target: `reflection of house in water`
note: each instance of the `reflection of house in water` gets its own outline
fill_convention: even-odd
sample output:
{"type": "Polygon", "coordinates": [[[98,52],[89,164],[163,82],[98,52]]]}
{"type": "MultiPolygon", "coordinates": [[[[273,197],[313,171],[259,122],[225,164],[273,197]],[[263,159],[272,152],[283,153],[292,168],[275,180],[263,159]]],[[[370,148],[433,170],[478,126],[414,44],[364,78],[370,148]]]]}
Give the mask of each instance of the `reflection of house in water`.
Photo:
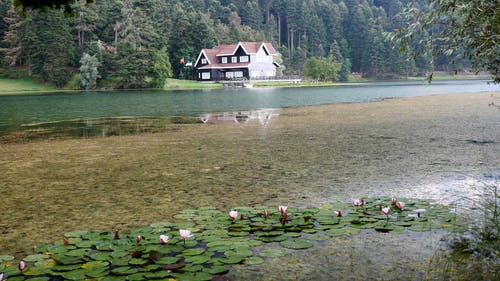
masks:
{"type": "Polygon", "coordinates": [[[259,121],[261,125],[267,125],[271,119],[278,116],[274,109],[261,109],[263,110],[243,111],[226,112],[218,113],[213,113],[207,114],[200,116],[200,120],[204,123],[218,124],[227,123],[245,123],[253,121],[259,121]]]}

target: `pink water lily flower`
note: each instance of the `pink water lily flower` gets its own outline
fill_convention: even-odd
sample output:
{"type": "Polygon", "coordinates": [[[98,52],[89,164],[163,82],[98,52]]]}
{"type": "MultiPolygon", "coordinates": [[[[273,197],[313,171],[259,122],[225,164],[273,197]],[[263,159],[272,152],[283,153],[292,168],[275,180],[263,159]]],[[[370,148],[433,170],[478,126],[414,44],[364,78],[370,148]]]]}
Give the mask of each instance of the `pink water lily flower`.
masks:
{"type": "Polygon", "coordinates": [[[0,281],[1,281],[5,280],[3,278],[3,273],[0,273],[0,281]]]}
{"type": "Polygon", "coordinates": [[[362,201],[358,199],[354,199],[353,201],[353,205],[356,207],[361,206],[362,205],[362,201]]]}
{"type": "Polygon", "coordinates": [[[136,242],[139,243],[142,241],[143,237],[141,235],[137,235],[139,236],[136,236],[136,242]]]}
{"type": "Polygon", "coordinates": [[[263,216],[264,218],[268,218],[269,216],[269,214],[267,210],[264,210],[263,212],[263,216]]]}
{"type": "Polygon", "coordinates": [[[403,210],[405,207],[405,203],[400,201],[399,200],[396,204],[396,206],[399,210],[403,210]]]}
{"type": "Polygon", "coordinates": [[[192,232],[189,230],[180,229],[179,232],[180,236],[182,239],[186,239],[191,237],[194,235],[190,233],[192,232]]]}
{"type": "Polygon", "coordinates": [[[384,207],[382,208],[381,209],[382,213],[386,214],[384,215],[389,215],[391,210],[390,209],[389,207],[384,207]]]}
{"type": "Polygon", "coordinates": [[[237,211],[233,211],[233,210],[229,212],[229,217],[233,220],[234,220],[238,217],[238,213],[237,211]]]}
{"type": "Polygon", "coordinates": [[[287,207],[288,206],[278,206],[278,208],[280,212],[282,215],[286,215],[287,207]]]}
{"type": "Polygon", "coordinates": [[[338,217],[343,217],[344,216],[344,212],[340,210],[336,211],[335,210],[335,215],[338,217]]]}
{"type": "Polygon", "coordinates": [[[397,199],[393,197],[392,199],[391,197],[391,205],[396,205],[397,201],[397,199]]]}
{"type": "Polygon", "coordinates": [[[20,271],[23,271],[26,267],[26,263],[24,261],[20,261],[18,267],[20,271]]]}
{"type": "Polygon", "coordinates": [[[165,244],[169,242],[169,236],[165,235],[160,235],[160,238],[159,239],[161,244],[165,244]]]}

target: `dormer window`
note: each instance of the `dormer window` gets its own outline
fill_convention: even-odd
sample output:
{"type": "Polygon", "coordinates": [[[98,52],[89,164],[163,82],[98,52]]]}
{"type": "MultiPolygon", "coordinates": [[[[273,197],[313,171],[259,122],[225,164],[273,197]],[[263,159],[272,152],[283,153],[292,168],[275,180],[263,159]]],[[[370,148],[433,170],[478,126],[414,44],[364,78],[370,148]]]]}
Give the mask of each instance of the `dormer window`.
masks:
{"type": "Polygon", "coordinates": [[[227,57],[222,57],[221,60],[222,63],[225,64],[227,63],[227,57]]]}
{"type": "Polygon", "coordinates": [[[202,58],[201,60],[201,64],[207,64],[207,59],[206,58],[202,58]]]}

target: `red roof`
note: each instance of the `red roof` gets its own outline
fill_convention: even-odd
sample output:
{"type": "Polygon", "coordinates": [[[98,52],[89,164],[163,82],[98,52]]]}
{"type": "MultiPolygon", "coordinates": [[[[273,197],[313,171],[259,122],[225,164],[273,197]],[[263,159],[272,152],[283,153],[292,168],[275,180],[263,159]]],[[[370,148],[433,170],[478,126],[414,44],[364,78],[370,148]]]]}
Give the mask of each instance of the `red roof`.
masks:
{"type": "Polygon", "coordinates": [[[239,47],[242,47],[243,49],[248,55],[257,54],[262,47],[271,56],[278,55],[271,43],[261,42],[240,42],[237,44],[227,45],[223,45],[217,46],[211,49],[203,49],[200,53],[196,61],[195,65],[197,65],[203,54],[208,61],[208,64],[202,66],[198,69],[226,68],[237,68],[246,67],[251,63],[234,63],[220,64],[217,57],[222,56],[229,56],[234,55],[237,51],[239,47]]]}

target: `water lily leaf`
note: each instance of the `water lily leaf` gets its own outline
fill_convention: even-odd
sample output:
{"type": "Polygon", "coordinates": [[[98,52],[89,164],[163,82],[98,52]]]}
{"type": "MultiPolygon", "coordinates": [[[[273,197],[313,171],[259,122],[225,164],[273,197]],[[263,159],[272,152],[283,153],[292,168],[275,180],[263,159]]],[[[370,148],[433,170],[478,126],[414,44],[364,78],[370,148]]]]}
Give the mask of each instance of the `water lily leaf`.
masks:
{"type": "Polygon", "coordinates": [[[191,264],[186,264],[181,270],[181,271],[186,272],[194,272],[201,271],[204,267],[202,265],[196,264],[197,265],[191,264]]]}
{"type": "Polygon", "coordinates": [[[186,272],[186,273],[179,274],[181,273],[173,273],[172,276],[176,278],[180,281],[207,281],[212,280],[212,275],[208,273],[204,272],[186,272]]]}
{"type": "Polygon", "coordinates": [[[280,242],[280,245],[286,248],[295,249],[306,249],[312,247],[313,245],[312,243],[306,240],[302,239],[299,239],[295,240],[287,240],[280,242]]]}
{"type": "MultiPolygon", "coordinates": [[[[126,280],[133,281],[148,280],[150,280],[145,278],[145,274],[143,273],[137,273],[129,275],[126,278],[126,280]]],[[[153,279],[152,277],[151,279],[153,279]]]]}
{"type": "Polygon", "coordinates": [[[65,254],[66,256],[75,257],[79,257],[83,256],[87,253],[88,249],[74,249],[76,250],[71,250],[66,252],[65,254]]]}
{"type": "Polygon", "coordinates": [[[199,255],[205,252],[205,249],[203,248],[190,248],[192,249],[187,249],[183,251],[182,250],[182,255],[186,256],[190,256],[199,255]]]}
{"type": "Polygon", "coordinates": [[[50,255],[42,254],[34,254],[25,257],[22,259],[26,262],[35,262],[42,261],[42,260],[50,258],[50,255]]]}
{"type": "Polygon", "coordinates": [[[119,275],[130,275],[138,272],[140,270],[137,268],[129,267],[125,266],[127,267],[117,267],[112,269],[111,272],[112,274],[119,275]]]}
{"type": "Polygon", "coordinates": [[[176,257],[170,257],[166,256],[168,257],[163,257],[155,261],[155,263],[162,265],[174,264],[178,262],[180,258],[176,257]]]}
{"type": "Polygon", "coordinates": [[[281,236],[271,237],[256,237],[255,239],[261,240],[262,242],[266,243],[279,242],[284,241],[288,239],[286,236],[282,235],[281,236]]]}
{"type": "MultiPolygon", "coordinates": [[[[168,277],[170,274],[169,272],[165,271],[158,271],[156,272],[151,272],[143,274],[144,278],[145,279],[137,279],[140,280],[144,280],[160,279],[168,277]]],[[[130,278],[127,280],[131,280],[130,278]]]]}
{"type": "Polygon", "coordinates": [[[90,255],[90,258],[96,261],[109,261],[111,258],[110,254],[106,253],[95,253],[90,255]]]}
{"type": "Polygon", "coordinates": [[[297,232],[291,232],[283,234],[283,236],[290,238],[296,238],[301,237],[301,233],[297,232]]]}
{"type": "Polygon", "coordinates": [[[125,279],[121,276],[108,276],[106,277],[105,277],[101,280],[104,281],[122,281],[125,279]]]}
{"type": "Polygon", "coordinates": [[[83,260],[78,256],[70,256],[62,254],[54,254],[53,256],[52,254],[52,259],[54,259],[57,263],[65,265],[78,264],[84,263],[83,262],[83,260]]]}
{"type": "MultiPolygon", "coordinates": [[[[213,266],[208,269],[208,273],[214,275],[219,275],[224,274],[228,272],[230,268],[227,266],[213,266]]],[[[204,268],[204,272],[206,272],[205,270],[204,268]]]]}
{"type": "Polygon", "coordinates": [[[140,267],[140,272],[152,272],[157,270],[162,268],[161,267],[161,266],[157,264],[148,264],[150,265],[140,267]]]}
{"type": "Polygon", "coordinates": [[[0,255],[0,262],[5,262],[14,260],[15,258],[14,256],[6,255],[0,255]]]}
{"type": "Polygon", "coordinates": [[[284,231],[257,231],[259,232],[255,232],[254,235],[260,237],[272,237],[279,236],[285,233],[284,231]]]}
{"type": "Polygon", "coordinates": [[[202,264],[207,263],[210,259],[210,257],[197,255],[198,256],[189,256],[185,257],[185,261],[186,263],[195,264],[202,264]]]}
{"type": "Polygon", "coordinates": [[[234,256],[225,257],[217,259],[219,260],[219,261],[225,264],[237,264],[243,262],[243,259],[244,261],[245,257],[238,256],[234,255],[234,256]]]}
{"type": "Polygon", "coordinates": [[[144,265],[148,263],[149,261],[144,259],[138,258],[133,258],[129,260],[129,264],[132,265],[144,265]]]}
{"type": "Polygon", "coordinates": [[[72,270],[74,271],[70,271],[62,273],[62,277],[67,280],[84,280],[86,276],[86,274],[84,270],[72,270]]]}
{"type": "Polygon", "coordinates": [[[69,271],[79,269],[83,268],[82,267],[82,265],[78,264],[75,264],[71,265],[57,265],[52,267],[51,270],[53,271],[60,272],[69,271]]]}
{"type": "Polygon", "coordinates": [[[109,261],[113,266],[125,266],[129,264],[129,257],[124,257],[122,258],[115,258],[109,261]]]}
{"type": "Polygon", "coordinates": [[[260,256],[265,257],[270,257],[268,258],[277,257],[281,257],[286,255],[286,250],[279,248],[269,248],[262,250],[259,254],[260,256]]]}
{"type": "MultiPolygon", "coordinates": [[[[45,267],[38,267],[34,266],[36,267],[29,267],[23,271],[23,275],[30,276],[39,276],[47,274],[52,272],[51,268],[45,267]]],[[[6,271],[4,271],[4,273],[9,273],[6,271]]],[[[15,274],[19,274],[21,272],[17,271],[19,272],[15,274]]],[[[17,267],[16,268],[17,270],[17,267]]],[[[10,281],[10,278],[9,279],[10,281]]]]}
{"type": "Polygon", "coordinates": [[[231,231],[227,234],[229,234],[229,236],[238,237],[245,237],[249,235],[251,233],[244,231],[231,231]]]}
{"type": "Polygon", "coordinates": [[[224,253],[226,257],[235,256],[245,257],[249,257],[253,255],[253,252],[251,250],[247,249],[242,249],[244,250],[232,250],[224,252],[224,253]]]}

